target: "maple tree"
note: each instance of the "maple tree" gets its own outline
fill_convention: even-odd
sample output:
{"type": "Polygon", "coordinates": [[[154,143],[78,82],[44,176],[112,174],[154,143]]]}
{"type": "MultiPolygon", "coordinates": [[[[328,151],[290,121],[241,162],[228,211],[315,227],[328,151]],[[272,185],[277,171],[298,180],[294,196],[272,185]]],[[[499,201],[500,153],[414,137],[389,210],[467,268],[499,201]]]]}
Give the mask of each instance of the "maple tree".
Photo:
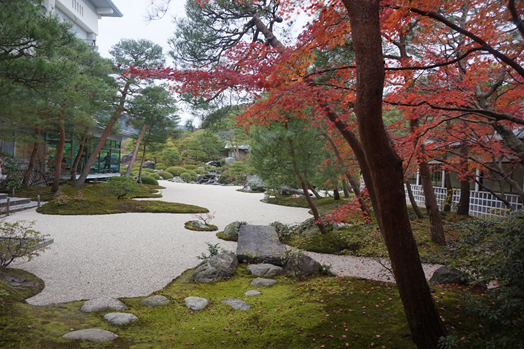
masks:
{"type": "MultiPolygon", "coordinates": [[[[229,87],[240,87],[248,93],[268,92],[267,99],[250,107],[243,116],[243,122],[264,125],[280,119],[282,114],[300,119],[304,117],[299,111],[308,106],[316,117],[310,122],[326,124],[331,132],[337,129],[350,146],[360,166],[392,263],[394,273],[414,340],[419,348],[435,348],[439,339],[445,332],[429,293],[409,224],[403,187],[404,168],[382,121],[383,96],[386,105],[396,106],[403,116],[404,121],[414,120],[405,140],[395,140],[395,147],[403,155],[415,157],[420,165],[430,158],[443,160],[447,171],[458,170],[464,186],[464,201],[468,192],[473,166],[482,166],[486,157],[512,157],[522,164],[524,147],[512,129],[524,123],[522,116],[522,91],[524,72],[521,62],[524,33],[522,19],[523,3],[492,1],[380,1],[346,0],[341,3],[336,1],[312,1],[307,4],[307,10],[315,14],[315,18],[299,37],[295,45],[286,47],[275,41],[272,31],[260,31],[270,39],[265,44],[254,42],[239,42],[228,50],[224,61],[210,69],[184,70],[161,69],[134,73],[169,78],[178,82],[177,88],[181,91],[209,97],[229,87]],[[329,59],[326,66],[313,68],[318,53],[347,46],[352,48],[355,59],[345,55],[345,60],[329,59]],[[463,152],[453,152],[462,143],[463,152]],[[277,105],[280,113],[271,113],[277,105]],[[493,136],[496,130],[500,140],[493,136]]],[[[284,13],[292,13],[302,2],[287,1],[281,4],[284,13]]],[[[395,126],[405,127],[411,122],[403,122],[395,126]]]]}

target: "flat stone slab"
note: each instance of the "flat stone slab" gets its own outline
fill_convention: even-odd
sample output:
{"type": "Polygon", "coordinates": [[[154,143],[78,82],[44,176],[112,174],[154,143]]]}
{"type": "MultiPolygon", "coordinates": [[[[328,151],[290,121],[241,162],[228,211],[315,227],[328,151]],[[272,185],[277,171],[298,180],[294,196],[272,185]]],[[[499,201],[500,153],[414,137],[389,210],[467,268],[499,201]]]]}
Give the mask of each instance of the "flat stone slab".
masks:
{"type": "Polygon", "coordinates": [[[250,264],[247,268],[253,275],[269,277],[284,274],[285,272],[284,268],[270,264],[250,264]]]}
{"type": "Polygon", "coordinates": [[[247,296],[256,296],[261,294],[261,292],[256,290],[250,290],[243,293],[247,296]]]}
{"type": "Polygon", "coordinates": [[[209,304],[209,300],[204,298],[196,297],[188,297],[184,299],[185,304],[189,309],[194,310],[200,310],[204,308],[209,304]]]}
{"type": "Polygon", "coordinates": [[[246,225],[241,225],[239,231],[237,246],[237,257],[240,262],[247,263],[267,263],[275,265],[282,266],[285,264],[286,254],[286,248],[280,241],[274,227],[270,226],[246,225]]]}
{"type": "Polygon", "coordinates": [[[224,299],[221,303],[229,305],[235,309],[238,310],[245,310],[243,311],[250,309],[252,306],[242,300],[234,298],[227,298],[229,299],[224,299]]]}
{"type": "Polygon", "coordinates": [[[138,319],[134,314],[126,313],[109,313],[103,316],[104,320],[105,320],[111,324],[116,326],[125,325],[138,320],[138,319]]]}
{"type": "Polygon", "coordinates": [[[119,300],[115,298],[107,297],[102,297],[87,301],[82,305],[81,310],[83,312],[94,312],[106,310],[122,310],[127,309],[127,306],[119,300]]]}
{"type": "Polygon", "coordinates": [[[100,329],[87,329],[83,330],[73,331],[61,336],[64,338],[74,340],[79,340],[99,343],[113,340],[118,337],[115,333],[108,331],[100,329]]]}
{"type": "Polygon", "coordinates": [[[266,287],[271,286],[277,283],[277,281],[272,279],[259,278],[255,278],[251,283],[252,286],[259,287],[266,287]]]}
{"type": "Polygon", "coordinates": [[[142,304],[148,307],[154,307],[158,306],[167,305],[171,302],[170,301],[167,297],[160,295],[154,295],[142,300],[141,303],[142,304]]]}

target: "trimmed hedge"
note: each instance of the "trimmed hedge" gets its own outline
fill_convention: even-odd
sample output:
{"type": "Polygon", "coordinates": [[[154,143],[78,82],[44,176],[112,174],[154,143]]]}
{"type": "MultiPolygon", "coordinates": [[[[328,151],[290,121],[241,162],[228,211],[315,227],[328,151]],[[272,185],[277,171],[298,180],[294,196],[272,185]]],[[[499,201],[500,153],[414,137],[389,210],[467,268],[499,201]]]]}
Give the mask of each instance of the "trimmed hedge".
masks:
{"type": "Polygon", "coordinates": [[[172,179],[174,177],[170,172],[166,171],[160,171],[156,173],[165,180],[172,179]]]}
{"type": "Polygon", "coordinates": [[[147,176],[149,176],[156,179],[158,181],[160,179],[160,175],[157,173],[151,173],[147,176]]]}
{"type": "Polygon", "coordinates": [[[158,185],[158,181],[154,178],[150,176],[144,176],[140,179],[142,180],[142,184],[154,185],[158,185]]]}
{"type": "Polygon", "coordinates": [[[198,166],[196,165],[185,165],[184,168],[188,170],[194,170],[198,168],[198,166]]]}
{"type": "Polygon", "coordinates": [[[191,180],[191,174],[187,172],[183,172],[185,173],[180,174],[180,177],[185,181],[183,182],[189,183],[191,180]]]}
{"type": "Polygon", "coordinates": [[[167,167],[166,171],[171,173],[174,176],[179,176],[183,173],[188,171],[183,167],[177,166],[167,167]]]}

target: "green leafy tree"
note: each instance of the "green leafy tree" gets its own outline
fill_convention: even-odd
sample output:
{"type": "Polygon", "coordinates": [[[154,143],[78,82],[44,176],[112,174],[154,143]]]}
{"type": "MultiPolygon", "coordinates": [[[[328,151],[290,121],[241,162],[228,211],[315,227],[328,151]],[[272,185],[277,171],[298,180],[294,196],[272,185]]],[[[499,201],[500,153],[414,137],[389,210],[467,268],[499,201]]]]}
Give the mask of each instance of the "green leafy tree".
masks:
{"type": "MultiPolygon", "coordinates": [[[[139,147],[147,132],[148,136],[145,143],[160,142],[165,143],[171,131],[175,128],[179,120],[179,116],[173,115],[176,111],[176,101],[169,91],[161,86],[149,86],[140,91],[140,95],[138,95],[130,102],[130,106],[128,112],[133,118],[130,123],[136,128],[141,128],[141,132],[138,136],[129,166],[125,174],[128,178],[132,168],[138,152],[139,147]]],[[[146,147],[144,145],[144,156],[146,147]]],[[[139,172],[139,177],[141,176],[141,172],[139,172]]]]}
{"type": "Polygon", "coordinates": [[[140,190],[139,186],[133,178],[129,178],[121,176],[119,177],[112,177],[108,179],[106,185],[105,183],[105,188],[110,195],[113,195],[120,199],[127,195],[129,197],[139,192],[140,190]]]}
{"type": "Polygon", "coordinates": [[[82,173],[74,185],[80,189],[86,179],[91,167],[95,160],[108,136],[125,109],[128,96],[132,94],[141,87],[141,80],[126,73],[126,69],[131,66],[137,66],[145,68],[150,68],[162,66],[165,62],[161,47],[146,39],[136,40],[124,39],[112,47],[110,53],[113,57],[113,72],[116,76],[119,87],[119,95],[115,110],[107,122],[105,129],[91,154],[87,160],[86,165],[82,173]]]}

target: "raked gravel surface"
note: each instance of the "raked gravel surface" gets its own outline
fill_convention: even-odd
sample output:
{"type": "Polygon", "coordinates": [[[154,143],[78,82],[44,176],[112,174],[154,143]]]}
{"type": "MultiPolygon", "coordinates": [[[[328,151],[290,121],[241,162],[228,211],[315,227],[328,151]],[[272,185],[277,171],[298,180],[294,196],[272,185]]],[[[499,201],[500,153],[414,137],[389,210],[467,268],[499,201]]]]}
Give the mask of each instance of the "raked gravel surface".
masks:
{"type": "MultiPolygon", "coordinates": [[[[195,267],[201,261],[196,257],[207,252],[207,242],[220,245],[224,249],[236,251],[236,243],[218,239],[215,232],[197,232],[184,229],[184,223],[196,218],[190,214],[133,213],[101,215],[64,216],[38,214],[34,208],[7,216],[8,221],[26,220],[35,222],[34,228],[54,239],[54,243],[39,256],[30,261],[18,260],[12,263],[11,267],[27,270],[44,280],[46,286],[42,292],[27,300],[30,304],[41,305],[91,299],[107,296],[116,298],[146,296],[164,287],[186,269],[195,267]]],[[[216,215],[211,223],[217,225],[220,231],[233,221],[244,221],[249,224],[267,225],[275,221],[286,223],[299,223],[310,217],[306,209],[272,205],[261,202],[263,194],[237,192],[240,187],[176,183],[161,181],[161,185],[167,188],[161,191],[163,197],[159,200],[197,205],[207,208],[216,215]]],[[[371,259],[343,256],[333,256],[310,253],[319,262],[331,265],[331,271],[340,276],[355,276],[387,281],[392,281],[385,268],[379,263],[371,259]]],[[[424,266],[428,277],[439,266],[424,266]]]]}

